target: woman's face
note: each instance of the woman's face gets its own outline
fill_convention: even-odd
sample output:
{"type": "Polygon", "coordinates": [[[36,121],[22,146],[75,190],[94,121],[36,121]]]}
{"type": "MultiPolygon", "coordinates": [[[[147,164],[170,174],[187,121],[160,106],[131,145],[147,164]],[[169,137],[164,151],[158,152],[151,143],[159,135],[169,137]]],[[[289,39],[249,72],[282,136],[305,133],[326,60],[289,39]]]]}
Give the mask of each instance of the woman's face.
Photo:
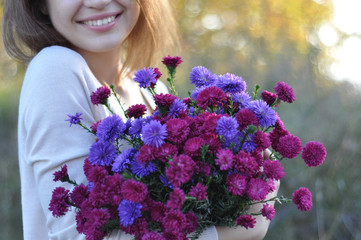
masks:
{"type": "Polygon", "coordinates": [[[140,14],[140,8],[136,0],[46,0],[47,7],[50,18],[54,28],[76,48],[90,52],[105,52],[111,50],[120,46],[135,26],[140,14]]]}

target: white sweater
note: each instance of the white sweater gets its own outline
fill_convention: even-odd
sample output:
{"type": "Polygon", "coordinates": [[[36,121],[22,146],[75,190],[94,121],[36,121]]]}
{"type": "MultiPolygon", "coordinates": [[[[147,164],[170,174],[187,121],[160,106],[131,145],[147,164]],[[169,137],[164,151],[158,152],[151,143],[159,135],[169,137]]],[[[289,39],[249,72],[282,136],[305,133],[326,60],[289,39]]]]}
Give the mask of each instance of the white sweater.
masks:
{"type": "MultiPolygon", "coordinates": [[[[76,229],[75,214],[74,208],[63,217],[55,218],[48,209],[53,189],[61,185],[70,190],[71,185],[66,183],[53,182],[53,172],[60,169],[62,165],[67,164],[70,177],[78,183],[88,183],[83,173],[83,160],[88,156],[90,146],[96,139],[79,126],[69,127],[69,122],[65,122],[68,114],[73,115],[78,112],[82,113],[83,123],[87,126],[110,115],[108,111],[104,106],[94,106],[90,100],[90,94],[101,85],[92,73],[83,57],[71,49],[58,46],[52,46],[44,49],[34,57],[28,67],[23,84],[20,98],[18,132],[19,162],[20,169],[24,240],[64,239],[85,239],[84,235],[79,234],[76,229]]],[[[213,227],[206,230],[200,239],[218,240],[216,229],[213,227]]],[[[120,231],[114,231],[105,239],[131,239],[132,237],[120,231]]],[[[121,109],[112,96],[110,104],[118,115],[123,116],[121,109]]],[[[143,96],[147,99],[149,105],[154,106],[151,97],[142,89],[143,96]]]]}

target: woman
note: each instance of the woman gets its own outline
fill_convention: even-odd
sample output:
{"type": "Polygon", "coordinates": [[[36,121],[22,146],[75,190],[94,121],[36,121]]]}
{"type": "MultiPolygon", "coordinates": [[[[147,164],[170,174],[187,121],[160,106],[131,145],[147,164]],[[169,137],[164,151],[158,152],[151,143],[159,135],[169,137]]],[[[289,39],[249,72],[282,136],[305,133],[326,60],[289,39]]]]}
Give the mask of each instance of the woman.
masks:
{"type": "MultiPolygon", "coordinates": [[[[175,23],[168,2],[163,0],[6,0],[4,7],[4,43],[9,54],[16,59],[29,63],[23,84],[20,98],[18,132],[19,142],[19,160],[21,181],[24,239],[85,239],[76,230],[75,211],[60,218],[54,218],[48,208],[53,188],[60,185],[52,181],[52,173],[64,164],[68,165],[69,173],[77,182],[86,184],[86,179],[82,171],[82,164],[95,138],[78,128],[71,128],[63,122],[68,113],[82,112],[83,122],[87,126],[110,115],[104,106],[93,106],[89,98],[90,94],[102,85],[114,85],[125,107],[142,103],[151,108],[153,104],[129,77],[132,72],[142,67],[150,65],[155,56],[162,50],[172,48],[177,42],[175,23]]],[[[242,228],[231,229],[223,227],[206,229],[200,239],[263,239],[270,223],[262,217],[258,217],[256,227],[250,231],[242,228]]],[[[131,237],[120,231],[113,231],[108,239],[131,239],[131,237]]],[[[116,106],[115,99],[111,99],[111,105],[116,106]]],[[[117,113],[122,116],[122,111],[118,109],[117,113]]]]}

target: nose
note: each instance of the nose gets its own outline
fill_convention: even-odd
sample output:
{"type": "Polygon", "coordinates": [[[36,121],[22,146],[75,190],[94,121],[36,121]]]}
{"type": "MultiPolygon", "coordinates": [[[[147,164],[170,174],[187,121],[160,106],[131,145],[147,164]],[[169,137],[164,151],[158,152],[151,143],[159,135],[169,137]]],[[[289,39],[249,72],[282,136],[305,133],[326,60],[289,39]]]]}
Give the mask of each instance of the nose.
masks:
{"type": "Polygon", "coordinates": [[[83,3],[86,7],[98,9],[101,9],[108,5],[112,0],[84,0],[83,3]]]}

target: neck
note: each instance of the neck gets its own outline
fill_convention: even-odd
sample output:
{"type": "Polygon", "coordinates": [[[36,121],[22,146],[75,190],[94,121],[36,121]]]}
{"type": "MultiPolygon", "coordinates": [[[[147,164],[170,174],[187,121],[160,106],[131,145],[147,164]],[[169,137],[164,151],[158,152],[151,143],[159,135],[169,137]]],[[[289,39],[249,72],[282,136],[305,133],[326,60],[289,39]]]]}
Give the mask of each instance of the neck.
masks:
{"type": "Polygon", "coordinates": [[[90,52],[82,50],[77,50],[83,57],[86,61],[89,67],[95,76],[101,84],[112,85],[117,85],[119,75],[121,68],[121,55],[120,49],[112,49],[112,50],[105,52],[98,53],[90,52]]]}

